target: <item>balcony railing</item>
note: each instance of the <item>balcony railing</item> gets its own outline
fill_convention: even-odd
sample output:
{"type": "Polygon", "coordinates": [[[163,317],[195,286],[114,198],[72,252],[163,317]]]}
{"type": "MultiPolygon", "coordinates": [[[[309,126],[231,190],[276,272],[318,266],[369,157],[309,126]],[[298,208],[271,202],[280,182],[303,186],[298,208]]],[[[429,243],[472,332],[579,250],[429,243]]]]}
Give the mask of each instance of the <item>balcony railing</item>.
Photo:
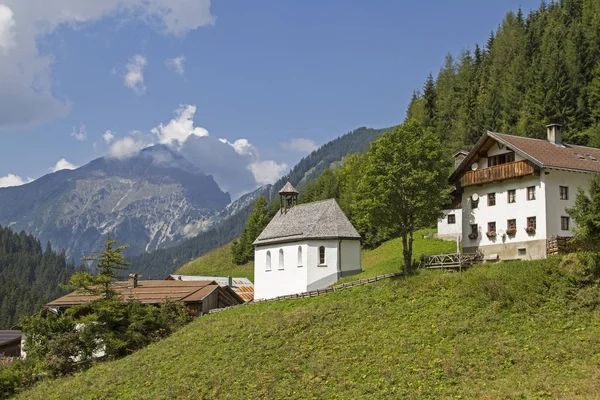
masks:
{"type": "Polygon", "coordinates": [[[536,175],[535,167],[528,161],[517,161],[486,168],[466,172],[460,182],[462,187],[498,182],[509,179],[527,176],[536,175]]]}

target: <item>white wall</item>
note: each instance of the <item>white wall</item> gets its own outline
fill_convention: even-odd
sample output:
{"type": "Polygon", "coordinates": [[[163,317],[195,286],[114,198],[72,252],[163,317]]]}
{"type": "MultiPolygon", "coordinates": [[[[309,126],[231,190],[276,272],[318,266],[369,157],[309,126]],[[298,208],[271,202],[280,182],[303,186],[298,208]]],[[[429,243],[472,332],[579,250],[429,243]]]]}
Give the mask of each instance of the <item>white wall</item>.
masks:
{"type": "MultiPolygon", "coordinates": [[[[568,216],[565,208],[572,208],[575,204],[575,200],[577,193],[579,187],[583,187],[587,192],[590,180],[595,176],[592,174],[559,170],[545,169],[542,173],[542,178],[546,184],[546,202],[548,211],[547,218],[547,237],[556,236],[573,236],[573,230],[565,231],[561,230],[561,216],[568,216]],[[560,200],[560,186],[567,186],[569,194],[568,200],[560,200]]],[[[574,221],[570,218],[570,228],[574,227],[574,221]]]]}
{"type": "Polygon", "coordinates": [[[338,248],[339,240],[324,240],[310,241],[308,245],[308,290],[313,290],[325,288],[330,285],[336,282],[338,278],[338,248]],[[319,246],[325,246],[325,264],[319,264],[319,246]]]}
{"type": "Polygon", "coordinates": [[[342,274],[346,274],[354,271],[358,272],[362,270],[361,257],[361,246],[359,240],[343,240],[341,244],[341,257],[342,255],[341,264],[341,270],[342,274]]]}
{"type": "Polygon", "coordinates": [[[284,295],[305,292],[307,287],[307,263],[309,258],[308,253],[309,251],[307,243],[292,243],[288,244],[279,244],[260,246],[255,249],[255,271],[254,294],[255,299],[266,299],[284,295]],[[284,264],[283,269],[279,269],[279,251],[281,248],[284,252],[284,264]],[[266,265],[266,259],[267,251],[271,251],[271,270],[267,272],[266,265]],[[302,247],[303,263],[300,267],[298,264],[298,246],[302,247]]]}
{"type": "Polygon", "coordinates": [[[459,235],[461,235],[462,229],[462,209],[445,209],[447,210],[442,210],[443,214],[442,218],[438,220],[437,229],[439,238],[455,238],[459,235]],[[447,216],[454,213],[456,222],[453,224],[448,224],[448,220],[447,216]]]}
{"type": "MultiPolygon", "coordinates": [[[[546,239],[546,215],[545,184],[540,177],[531,176],[520,179],[510,179],[500,183],[465,187],[463,195],[463,210],[462,227],[463,247],[467,248],[478,246],[485,254],[485,247],[504,243],[499,235],[494,239],[489,239],[486,235],[488,222],[496,221],[496,231],[500,233],[505,231],[507,226],[507,220],[516,218],[517,232],[514,237],[507,237],[504,242],[508,245],[522,243],[525,247],[527,243],[546,239]],[[529,235],[525,230],[527,217],[536,216],[536,231],[535,235],[529,235]],[[470,224],[478,224],[479,234],[476,240],[472,240],[467,237],[471,233],[470,224]],[[536,200],[527,201],[527,190],[528,186],[536,186],[536,200]],[[487,194],[492,192],[496,192],[496,206],[488,206],[487,194]],[[508,192],[511,188],[516,190],[516,202],[508,204],[508,192]],[[478,208],[472,209],[471,196],[475,193],[479,194],[479,201],[478,208]]],[[[516,247],[514,258],[517,258],[516,247]]]]}
{"type": "Polygon", "coordinates": [[[333,284],[339,279],[341,272],[361,271],[361,249],[359,240],[336,240],[311,240],[307,242],[301,242],[260,246],[255,249],[255,272],[254,293],[255,299],[266,299],[318,289],[323,289],[333,284]],[[319,246],[325,246],[325,264],[319,264],[319,246]],[[284,269],[279,268],[279,249],[284,250],[284,269]],[[266,270],[266,259],[267,251],[271,251],[271,271],[266,270]],[[303,265],[298,265],[298,247],[302,248],[303,265]],[[338,263],[338,248],[341,241],[341,263],[338,263]]]}

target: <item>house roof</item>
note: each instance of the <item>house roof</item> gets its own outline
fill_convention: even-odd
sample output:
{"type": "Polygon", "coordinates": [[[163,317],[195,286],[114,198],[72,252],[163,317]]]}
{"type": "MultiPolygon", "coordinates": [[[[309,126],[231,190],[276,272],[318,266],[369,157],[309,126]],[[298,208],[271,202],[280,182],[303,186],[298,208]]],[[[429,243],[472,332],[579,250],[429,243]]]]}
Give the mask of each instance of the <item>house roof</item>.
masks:
{"type": "MultiPolygon", "coordinates": [[[[233,277],[231,289],[239,295],[245,302],[250,301],[254,298],[254,285],[248,278],[238,277],[233,277]]],[[[196,276],[171,274],[166,278],[167,280],[190,281],[215,281],[222,287],[228,286],[229,282],[227,277],[196,276]]]]}
{"type": "Polygon", "coordinates": [[[22,334],[22,332],[17,330],[0,330],[0,347],[15,342],[20,342],[22,334]]]}
{"type": "Polygon", "coordinates": [[[253,245],[260,245],[311,239],[360,239],[361,237],[334,199],[330,199],[295,206],[284,212],[278,212],[255,241],[253,245]]]}
{"type": "Polygon", "coordinates": [[[553,168],[593,173],[600,173],[600,149],[595,148],[564,143],[560,144],[554,144],[547,140],[523,137],[504,134],[488,131],[478,142],[450,177],[450,181],[454,182],[460,178],[480,152],[489,146],[490,141],[495,141],[502,144],[511,149],[540,168],[553,168]]]}
{"type": "MultiPolygon", "coordinates": [[[[140,280],[135,288],[128,287],[130,283],[121,281],[114,283],[114,289],[123,300],[136,300],[146,304],[157,304],[167,300],[182,301],[188,303],[200,302],[215,290],[219,290],[219,284],[213,280],[195,281],[153,280],[140,280]]],[[[80,291],[75,291],[57,299],[47,304],[48,307],[68,307],[87,303],[101,298],[101,296],[96,296],[80,291]]],[[[242,299],[231,289],[232,296],[238,298],[241,304],[242,299]]],[[[221,288],[222,291],[230,288],[221,288]]]]}

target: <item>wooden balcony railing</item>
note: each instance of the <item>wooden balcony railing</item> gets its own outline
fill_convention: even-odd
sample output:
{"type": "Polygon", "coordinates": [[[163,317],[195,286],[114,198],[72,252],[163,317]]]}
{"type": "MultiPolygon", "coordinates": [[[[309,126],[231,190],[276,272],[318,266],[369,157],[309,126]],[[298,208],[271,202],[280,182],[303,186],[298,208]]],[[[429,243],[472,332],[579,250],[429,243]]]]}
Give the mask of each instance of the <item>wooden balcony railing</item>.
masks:
{"type": "Polygon", "coordinates": [[[535,175],[536,173],[535,167],[528,161],[518,161],[467,172],[466,172],[460,182],[462,187],[492,183],[514,178],[535,175]]]}

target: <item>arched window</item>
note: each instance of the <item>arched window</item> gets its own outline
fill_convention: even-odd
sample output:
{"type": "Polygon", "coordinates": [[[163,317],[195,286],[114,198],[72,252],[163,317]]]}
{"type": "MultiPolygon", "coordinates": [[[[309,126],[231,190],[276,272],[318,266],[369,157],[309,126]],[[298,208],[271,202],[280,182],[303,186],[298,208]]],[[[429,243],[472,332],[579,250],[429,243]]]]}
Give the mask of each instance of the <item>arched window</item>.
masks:
{"type": "Polygon", "coordinates": [[[303,265],[302,252],[302,246],[298,246],[298,264],[296,264],[300,267],[304,266],[303,265]]]}
{"type": "Polygon", "coordinates": [[[283,249],[280,249],[279,252],[279,269],[282,270],[284,269],[284,253],[283,249]]]}
{"type": "Polygon", "coordinates": [[[267,251],[266,256],[266,270],[269,271],[271,270],[271,252],[269,251],[267,251]]]}
{"type": "Polygon", "coordinates": [[[319,249],[319,264],[321,265],[325,265],[326,260],[325,257],[325,248],[324,246],[320,246],[319,249]]]}

